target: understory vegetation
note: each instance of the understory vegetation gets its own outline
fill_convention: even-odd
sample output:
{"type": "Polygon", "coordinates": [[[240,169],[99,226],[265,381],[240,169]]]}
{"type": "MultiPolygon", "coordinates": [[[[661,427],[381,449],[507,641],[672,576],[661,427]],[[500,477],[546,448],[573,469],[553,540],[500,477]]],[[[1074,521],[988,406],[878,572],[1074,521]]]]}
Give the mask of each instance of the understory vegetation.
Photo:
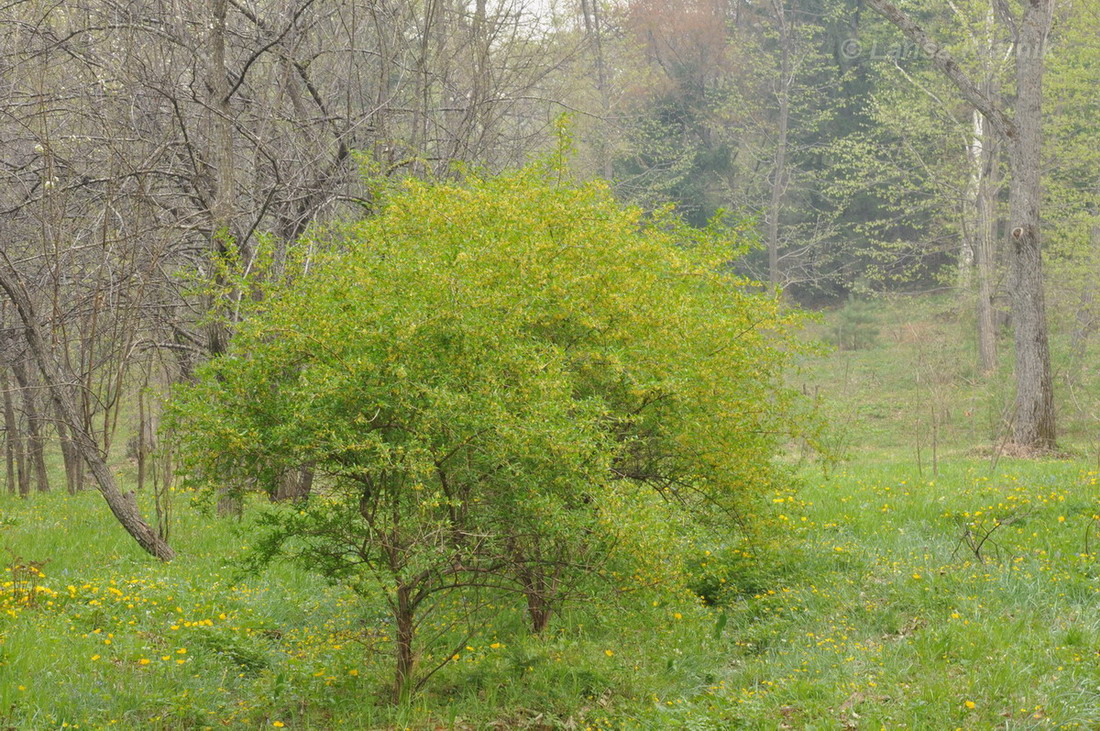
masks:
{"type": "MultiPolygon", "coordinates": [[[[875,307],[876,345],[824,355],[811,362],[819,379],[804,385],[840,416],[841,402],[857,412],[834,430],[853,458],[830,469],[798,458],[804,452],[793,442],[782,460],[798,473],[797,486],[773,488],[761,496],[768,543],[696,546],[684,562],[683,590],[669,584],[624,593],[613,586],[569,603],[541,637],[529,632],[526,605],[508,596],[495,605],[463,643],[423,690],[395,706],[391,697],[395,637],[385,610],[367,607],[354,592],[288,563],[274,563],[256,575],[239,570],[253,546],[251,520],[267,501],[247,499],[242,520],[214,519],[198,492],[172,492],[173,540],[181,558],[164,565],[147,559],[90,494],[0,497],[0,541],[6,561],[0,604],[0,716],[12,727],[274,728],[670,728],[1059,727],[1094,727],[1100,720],[1100,523],[1095,456],[1083,440],[1065,460],[1021,460],[975,448],[990,443],[988,431],[970,423],[982,400],[953,403],[933,466],[929,432],[913,428],[920,411],[886,410],[885,403],[930,404],[916,370],[885,367],[926,345],[892,334],[903,310],[928,339],[957,327],[944,300],[925,299],[875,307]]],[[[458,602],[440,605],[429,621],[442,629],[466,610],[458,602]]],[[[121,482],[132,485],[134,465],[117,460],[121,482]]],[[[1071,433],[1087,433],[1084,411],[1079,423],[1067,423],[1071,433]]],[[[946,350],[935,355],[963,368],[946,350]]],[[[827,334],[833,315],[818,325],[827,334]]]]}
{"type": "MultiPolygon", "coordinates": [[[[0,623],[0,695],[6,724],[18,728],[76,727],[428,728],[679,727],[922,727],[929,723],[967,727],[1094,726],[1100,718],[1098,656],[1100,645],[1097,472],[1076,463],[1004,462],[992,474],[984,461],[960,460],[942,468],[938,479],[919,479],[912,464],[870,463],[808,478],[802,492],[774,494],[775,518],[787,539],[786,553],[736,562],[727,579],[738,586],[720,606],[707,607],[694,596],[653,593],[573,604],[546,637],[529,636],[521,603],[505,602],[420,695],[400,707],[389,702],[393,636],[384,613],[365,613],[353,594],[284,564],[252,579],[239,576],[236,566],[249,544],[234,522],[212,521],[180,494],[176,543],[183,558],[164,566],[146,560],[120,529],[104,523],[94,495],[40,495],[29,501],[3,497],[1,541],[21,558],[8,557],[0,623]],[[978,556],[963,539],[966,525],[991,534],[978,556]]],[[[442,607],[441,621],[461,607],[442,607]]]]}

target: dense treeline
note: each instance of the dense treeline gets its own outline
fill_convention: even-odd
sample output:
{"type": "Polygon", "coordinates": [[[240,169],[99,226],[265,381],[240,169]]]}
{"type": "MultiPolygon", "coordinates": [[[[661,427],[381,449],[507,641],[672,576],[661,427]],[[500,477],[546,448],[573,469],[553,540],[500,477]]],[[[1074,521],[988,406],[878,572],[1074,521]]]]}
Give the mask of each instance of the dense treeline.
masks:
{"type": "Polygon", "coordinates": [[[1091,2],[906,4],[820,0],[526,3],[521,0],[423,0],[142,3],[97,1],[59,5],[11,3],[1,11],[0,194],[0,358],[6,486],[23,494],[51,488],[45,458],[57,445],[70,491],[92,481],[153,551],[167,556],[166,523],[151,529],[130,508],[104,463],[122,434],[140,466],[140,481],[163,490],[172,472],[169,456],[154,449],[162,396],[208,358],[224,352],[247,301],[264,290],[260,280],[285,277],[289,249],[313,226],[373,215],[378,205],[366,179],[451,177],[464,166],[492,172],[518,167],[551,144],[554,121],[569,112],[576,140],[573,174],[608,179],[617,198],[652,210],[671,200],[690,223],[701,226],[721,208],[754,224],[762,247],[737,262],[743,272],[809,302],[883,289],[951,285],[975,308],[981,371],[994,367],[999,324],[1010,318],[1015,329],[1020,399],[1011,415],[1020,443],[1047,448],[1054,438],[1038,224],[1058,283],[1051,305],[1073,325],[1072,348],[1079,358],[1095,328],[1093,267],[1100,230],[1096,162],[1097,3],[1091,2]],[[1024,186],[1042,186],[1043,214],[1024,186]],[[238,262],[244,277],[226,271],[226,261],[238,262]],[[1035,225],[1015,223],[1025,208],[1035,225]],[[1016,144],[1021,133],[1043,146],[1016,144]]]}

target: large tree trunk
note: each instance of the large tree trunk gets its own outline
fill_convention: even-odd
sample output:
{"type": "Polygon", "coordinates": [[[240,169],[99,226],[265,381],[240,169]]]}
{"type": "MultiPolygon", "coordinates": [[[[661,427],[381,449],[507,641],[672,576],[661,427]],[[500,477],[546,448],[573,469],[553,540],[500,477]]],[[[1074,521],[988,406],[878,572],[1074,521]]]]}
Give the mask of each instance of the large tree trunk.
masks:
{"type": "Polygon", "coordinates": [[[1016,353],[1015,357],[1017,386],[1014,439],[1019,445],[1038,450],[1049,450],[1055,447],[1056,429],[1043,281],[1040,228],[1043,53],[1050,24],[1050,0],[1029,0],[1018,28],[1016,59],[1015,137],[1010,144],[1011,165],[1009,250],[1011,259],[1010,284],[1016,353]]]}
{"type": "Polygon", "coordinates": [[[74,444],[95,478],[99,490],[116,518],[145,551],[162,560],[171,560],[175,555],[173,550],[142,518],[133,493],[122,493],[94,438],[88,431],[67,386],[77,379],[73,373],[66,374],[51,349],[22,279],[4,254],[0,251],[0,287],[13,303],[23,326],[23,334],[29,351],[35,361],[58,412],[68,428],[74,444]]]}

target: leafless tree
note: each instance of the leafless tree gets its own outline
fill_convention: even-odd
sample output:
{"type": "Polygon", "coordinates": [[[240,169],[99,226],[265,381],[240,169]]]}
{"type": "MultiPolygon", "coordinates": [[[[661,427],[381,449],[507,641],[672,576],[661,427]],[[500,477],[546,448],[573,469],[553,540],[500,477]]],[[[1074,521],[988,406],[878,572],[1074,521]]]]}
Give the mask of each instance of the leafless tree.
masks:
{"type": "MultiPolygon", "coordinates": [[[[0,240],[6,320],[0,368],[9,487],[46,489],[45,442],[57,438],[70,491],[81,489],[89,469],[115,514],[147,550],[163,558],[171,551],[149,530],[107,470],[123,412],[133,407],[154,351],[167,354],[176,363],[163,371],[185,378],[202,359],[224,351],[243,300],[260,290],[229,283],[220,275],[228,263],[252,277],[281,277],[290,251],[314,223],[333,220],[375,205],[363,174],[448,176],[457,162],[493,170],[517,164],[542,145],[560,108],[554,73],[576,49],[538,28],[533,7],[520,0],[357,1],[353,0],[208,0],[204,2],[91,0],[47,6],[17,1],[0,9],[0,240]]],[[[280,497],[296,497],[309,489],[307,470],[286,485],[280,497]]],[[[142,415],[157,413],[159,405],[142,403],[142,415]]]]}

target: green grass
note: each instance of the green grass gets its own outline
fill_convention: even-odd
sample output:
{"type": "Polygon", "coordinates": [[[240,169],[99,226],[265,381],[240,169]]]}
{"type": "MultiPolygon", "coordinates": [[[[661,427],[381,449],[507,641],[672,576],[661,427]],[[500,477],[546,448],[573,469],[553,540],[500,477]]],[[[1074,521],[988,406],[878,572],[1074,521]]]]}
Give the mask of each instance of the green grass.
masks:
{"type": "MultiPolygon", "coordinates": [[[[860,349],[834,350],[806,360],[794,384],[819,397],[832,425],[832,445],[858,461],[887,459],[917,463],[919,448],[921,466],[931,466],[934,436],[939,457],[949,459],[994,451],[1011,436],[1013,393],[1012,335],[1004,330],[998,339],[999,368],[984,377],[978,370],[973,318],[969,304],[951,296],[898,297],[881,299],[859,308],[863,336],[860,349]]],[[[1096,462],[1100,457],[1100,372],[1089,366],[1100,358],[1100,343],[1092,342],[1077,357],[1073,353],[1070,315],[1053,306],[1068,307],[1052,292],[1050,345],[1061,446],[1073,453],[1096,462]]],[[[844,308],[838,308],[811,325],[808,334],[825,342],[835,341],[837,326],[846,319],[844,308]]]]}
{"type": "MultiPolygon", "coordinates": [[[[720,607],[672,592],[606,593],[595,602],[573,604],[542,639],[527,635],[520,601],[502,596],[454,661],[405,707],[387,701],[392,648],[386,614],[349,593],[291,566],[276,565],[260,576],[241,576],[237,569],[249,546],[248,521],[219,520],[200,511],[187,493],[174,495],[173,542],[181,557],[167,566],[147,559],[115,524],[96,493],[0,499],[0,727],[27,728],[292,728],[995,728],[1099,727],[1100,714],[1100,492],[1088,434],[1088,408],[1063,409],[1068,444],[1082,459],[1031,461],[973,456],[975,448],[995,443],[1006,390],[1002,378],[978,379],[969,369],[967,343],[945,300],[925,300],[875,309],[879,337],[868,349],[830,354],[807,366],[807,391],[817,390],[838,425],[835,438],[854,458],[826,472],[804,463],[798,488],[767,496],[776,543],[721,570],[721,551],[699,558],[700,570],[728,578],[720,607]],[[922,415],[932,402],[944,407],[936,475],[922,415]],[[15,563],[42,562],[43,578],[11,573],[15,563]],[[978,555],[965,541],[966,532],[991,535],[978,555]],[[21,600],[30,584],[40,585],[32,606],[21,600]],[[908,321],[922,336],[903,336],[908,321]]],[[[1087,404],[1087,382],[1076,397],[1087,404]]],[[[124,481],[133,467],[120,464],[124,481]]]]}
{"type": "Polygon", "coordinates": [[[1100,721],[1098,566],[1096,554],[1084,554],[1084,533],[1100,510],[1095,495],[1096,474],[1069,463],[1003,464],[991,475],[985,463],[957,462],[944,468],[937,480],[919,479],[912,468],[891,466],[842,472],[830,480],[818,480],[800,493],[787,518],[803,542],[804,564],[798,578],[769,595],[747,601],[735,631],[744,646],[726,681],[739,705],[728,717],[754,720],[749,725],[787,719],[793,727],[834,727],[848,723],[860,727],[976,727],[1079,723],[1088,728],[1100,721]],[[959,540],[967,523],[993,525],[990,514],[1007,524],[995,530],[981,560],[959,540]]]}
{"type": "Polygon", "coordinates": [[[90,492],[72,497],[56,493],[35,495],[28,500],[0,495],[0,547],[7,565],[0,586],[0,724],[18,728],[91,727],[157,728],[252,727],[335,728],[418,727],[428,721],[462,728],[496,721],[510,726],[610,717],[629,709],[641,692],[682,693],[696,682],[695,673],[720,663],[719,653],[701,650],[692,637],[693,621],[711,621],[697,601],[683,596],[671,607],[666,596],[640,613],[623,601],[604,602],[596,611],[582,605],[558,623],[557,631],[542,639],[527,637],[521,603],[505,598],[455,661],[434,678],[430,690],[402,709],[388,703],[392,647],[385,613],[306,573],[280,564],[260,577],[241,577],[236,568],[248,546],[247,523],[215,519],[201,512],[187,494],[177,495],[174,543],[181,557],[168,565],[147,560],[111,520],[97,495],[90,492]],[[32,578],[14,566],[40,564],[44,576],[32,578]],[[682,657],[675,673],[667,673],[667,656],[682,657]],[[36,595],[33,604],[22,601],[28,590],[36,595]]]}
{"type": "Polygon", "coordinates": [[[390,663],[385,618],[344,592],[285,566],[249,580],[234,576],[237,557],[247,543],[231,523],[206,518],[179,496],[178,561],[164,566],[145,560],[107,520],[95,494],[0,499],[0,542],[28,560],[47,561],[36,607],[12,607],[0,620],[0,699],[4,723],[19,728],[134,726],[160,728],[271,727],[275,720],[294,728],[485,727],[595,726],[648,728],[811,727],[1026,727],[1100,723],[1100,587],[1097,474],[1074,462],[1002,462],[992,474],[985,460],[944,464],[939,477],[920,479],[912,466],[888,465],[843,469],[829,478],[810,474],[802,491],[775,496],[776,522],[790,538],[786,567],[767,587],[712,609],[691,601],[609,601],[572,608],[546,639],[525,636],[519,607],[505,603],[464,652],[407,708],[390,707],[384,687],[390,663]],[[980,559],[959,541],[966,523],[992,525],[990,515],[1002,521],[980,559]],[[1092,530],[1091,553],[1085,553],[1085,531],[1092,530]]]}

